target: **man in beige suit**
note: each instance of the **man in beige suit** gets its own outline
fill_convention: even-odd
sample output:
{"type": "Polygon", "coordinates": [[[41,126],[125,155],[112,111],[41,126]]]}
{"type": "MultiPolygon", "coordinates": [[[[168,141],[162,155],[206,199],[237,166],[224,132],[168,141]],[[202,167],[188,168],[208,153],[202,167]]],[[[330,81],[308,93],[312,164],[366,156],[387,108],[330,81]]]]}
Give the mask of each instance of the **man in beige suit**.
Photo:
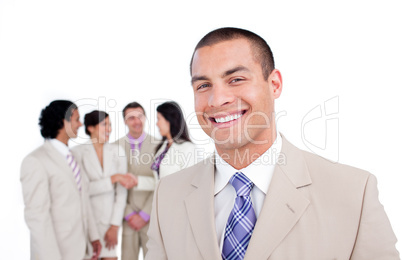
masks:
{"type": "Polygon", "coordinates": [[[224,259],[271,260],[374,259],[399,259],[399,254],[395,247],[396,239],[384,210],[378,199],[376,178],[368,172],[344,165],[333,163],[316,155],[298,149],[277,132],[275,123],[274,100],[280,96],[282,89],[282,76],[274,66],[273,56],[269,47],[263,39],[252,32],[235,28],[222,28],[209,33],[196,45],[191,64],[192,83],[195,99],[195,110],[202,129],[215,141],[216,152],[212,157],[194,166],[162,179],[155,191],[150,227],[147,260],[174,259],[224,259]]]}
{"type": "Polygon", "coordinates": [[[124,149],[127,157],[128,171],[138,178],[138,183],[136,187],[128,190],[127,203],[124,215],[123,227],[122,250],[122,260],[134,260],[138,259],[140,249],[141,247],[145,256],[147,252],[146,244],[148,240],[147,234],[152,204],[153,193],[155,185],[155,179],[151,167],[154,157],[156,147],[159,141],[144,131],[144,127],[146,120],[145,112],[142,106],[136,102],[131,102],[123,110],[123,116],[130,132],[116,142],[124,149]]]}
{"type": "Polygon", "coordinates": [[[31,245],[31,260],[80,260],[87,258],[97,259],[101,249],[98,233],[94,222],[87,189],[87,184],[80,171],[68,148],[68,140],[77,136],[78,128],[82,125],[80,121],[77,106],[69,101],[57,100],[52,102],[42,111],[39,124],[41,128],[41,134],[45,139],[45,143],[27,156],[22,162],[21,171],[21,179],[25,209],[25,219],[30,231],[31,245]],[[87,241],[92,241],[92,246],[88,245],[87,241]],[[94,248],[94,254],[91,253],[94,248]]]}

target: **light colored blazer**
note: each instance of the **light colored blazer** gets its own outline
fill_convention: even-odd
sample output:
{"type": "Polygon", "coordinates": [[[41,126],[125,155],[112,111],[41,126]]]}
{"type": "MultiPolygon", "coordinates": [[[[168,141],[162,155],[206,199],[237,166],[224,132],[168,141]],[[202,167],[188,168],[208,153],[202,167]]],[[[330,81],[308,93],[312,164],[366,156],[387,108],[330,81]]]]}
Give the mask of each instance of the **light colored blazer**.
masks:
{"type": "MultiPolygon", "coordinates": [[[[124,216],[134,211],[138,212],[143,211],[148,214],[151,213],[153,193],[153,190],[142,189],[141,185],[148,187],[154,183],[154,176],[151,169],[151,165],[154,159],[155,149],[160,140],[148,134],[147,135],[142,144],[140,153],[138,155],[133,153],[128,137],[126,135],[115,142],[123,148],[127,157],[127,170],[138,177],[138,186],[129,190],[128,193],[126,207],[124,214],[124,216]]],[[[127,225],[123,225],[124,228],[123,233],[127,234],[136,232],[127,225]]]]}
{"type": "Polygon", "coordinates": [[[54,148],[50,142],[45,141],[45,143],[27,156],[22,162],[20,179],[22,184],[22,188],[25,207],[25,220],[30,231],[31,251],[31,259],[39,260],[80,260],[84,258],[89,241],[99,240],[99,237],[89,202],[88,189],[88,185],[83,177],[82,180],[82,188],[80,193],[74,178],[72,170],[67,163],[66,159],[54,148]]]}
{"type": "Polygon", "coordinates": [[[97,224],[120,226],[122,224],[124,209],[126,205],[127,194],[127,190],[118,183],[112,184],[110,177],[116,173],[127,174],[127,161],[124,150],[116,144],[104,143],[103,154],[103,170],[102,168],[93,145],[92,143],[87,143],[75,147],[72,149],[74,153],[89,181],[89,193],[93,211],[97,224]]]}
{"type": "MultiPolygon", "coordinates": [[[[159,169],[159,178],[156,171],[154,171],[154,175],[156,179],[159,179],[193,165],[197,163],[196,152],[196,147],[194,143],[186,141],[187,142],[180,143],[174,142],[168,150],[166,154],[163,159],[159,169]]],[[[168,143],[169,142],[165,141],[155,156],[155,158],[161,154],[165,150],[168,143]]]]}
{"type": "MultiPolygon", "coordinates": [[[[276,165],[272,180],[245,256],[244,260],[321,260],[325,259],[386,260],[399,259],[399,254],[395,247],[396,239],[384,210],[378,199],[376,178],[368,172],[344,165],[330,162],[323,158],[296,148],[283,137],[281,156],[284,162],[276,165]]],[[[173,260],[202,259],[209,260],[222,259],[216,235],[214,212],[214,161],[207,159],[194,166],[160,180],[155,193],[149,231],[148,253],[145,260],[175,259],[173,260]]]]}
{"type": "MultiPolygon", "coordinates": [[[[195,164],[199,161],[196,155],[196,146],[194,143],[186,141],[187,142],[179,143],[174,142],[168,150],[166,154],[163,159],[159,169],[159,176],[157,171],[153,171],[154,178],[151,180],[143,181],[140,186],[137,187],[137,189],[153,191],[158,183],[159,179],[186,168],[191,166],[195,164]]],[[[157,152],[154,158],[156,158],[164,151],[166,147],[168,142],[166,140],[161,147],[157,152]]]]}

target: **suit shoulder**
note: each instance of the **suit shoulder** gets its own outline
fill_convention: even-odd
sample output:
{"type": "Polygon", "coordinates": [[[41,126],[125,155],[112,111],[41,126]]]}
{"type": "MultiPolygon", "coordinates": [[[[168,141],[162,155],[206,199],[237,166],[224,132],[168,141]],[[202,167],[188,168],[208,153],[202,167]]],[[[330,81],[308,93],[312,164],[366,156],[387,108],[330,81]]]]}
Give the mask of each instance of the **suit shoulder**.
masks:
{"type": "Polygon", "coordinates": [[[369,172],[365,171],[365,170],[348,165],[337,162],[332,161],[324,157],[312,153],[307,151],[301,150],[305,159],[308,163],[310,165],[318,165],[324,167],[325,169],[332,170],[340,170],[353,172],[357,172],[361,174],[369,174],[369,172]]]}
{"type": "Polygon", "coordinates": [[[125,147],[126,144],[129,144],[129,138],[125,135],[123,136],[112,143],[112,144],[116,144],[122,147],[125,147]]]}
{"type": "Polygon", "coordinates": [[[107,149],[109,149],[114,153],[120,155],[125,154],[125,152],[124,148],[120,145],[118,143],[114,142],[115,143],[109,143],[105,145],[109,148],[107,149]]]}
{"type": "Polygon", "coordinates": [[[108,149],[112,149],[116,150],[120,149],[120,146],[118,142],[116,140],[116,142],[104,144],[108,147],[110,148],[108,149]]]}
{"type": "Polygon", "coordinates": [[[42,158],[45,152],[45,148],[44,145],[41,145],[24,157],[23,161],[28,160],[36,159],[39,160],[42,158]]]}
{"type": "Polygon", "coordinates": [[[301,150],[309,171],[313,175],[317,174],[326,175],[332,175],[336,176],[340,180],[354,180],[352,179],[366,181],[372,174],[365,170],[348,165],[332,161],[328,159],[313,153],[307,151],[301,150]]]}
{"type": "Polygon", "coordinates": [[[79,144],[81,145],[77,145],[69,149],[73,152],[80,152],[87,147],[88,144],[79,144]]]}
{"type": "Polygon", "coordinates": [[[21,176],[29,173],[36,169],[43,169],[47,159],[46,157],[45,159],[46,153],[45,149],[43,144],[30,153],[22,160],[21,167],[20,172],[21,170],[21,176]]]}
{"type": "Polygon", "coordinates": [[[187,142],[179,143],[175,143],[173,149],[173,144],[172,146],[173,150],[175,150],[179,152],[180,153],[185,153],[183,154],[191,153],[195,152],[195,149],[196,147],[194,143],[186,141],[187,142]]]}
{"type": "Polygon", "coordinates": [[[164,185],[177,185],[190,184],[193,179],[204,171],[204,167],[208,167],[209,162],[207,161],[211,158],[209,156],[208,158],[201,161],[196,164],[186,168],[162,178],[160,182],[164,182],[163,186],[164,185]]]}
{"type": "Polygon", "coordinates": [[[93,145],[89,143],[85,143],[87,144],[82,144],[75,146],[71,148],[70,149],[70,150],[75,157],[80,160],[81,158],[85,156],[85,150],[87,149],[88,145],[93,145]]]}
{"type": "Polygon", "coordinates": [[[155,147],[161,142],[161,140],[152,135],[148,134],[147,135],[145,139],[144,138],[143,146],[144,144],[148,146],[155,147]]]}
{"type": "Polygon", "coordinates": [[[177,146],[181,148],[181,149],[185,149],[185,150],[189,149],[193,149],[195,148],[195,144],[191,142],[187,141],[182,143],[177,143],[177,146]]]}
{"type": "Polygon", "coordinates": [[[117,144],[121,142],[125,142],[127,139],[128,141],[128,139],[127,135],[125,135],[121,137],[114,142],[114,143],[118,143],[117,144]]]}

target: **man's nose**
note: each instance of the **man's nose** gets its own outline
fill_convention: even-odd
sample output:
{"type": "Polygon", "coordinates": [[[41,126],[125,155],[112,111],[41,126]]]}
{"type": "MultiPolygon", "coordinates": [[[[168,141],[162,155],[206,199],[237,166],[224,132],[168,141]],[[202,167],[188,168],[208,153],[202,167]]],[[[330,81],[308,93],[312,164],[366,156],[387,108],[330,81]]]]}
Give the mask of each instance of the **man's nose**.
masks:
{"type": "Polygon", "coordinates": [[[219,84],[214,84],[210,93],[210,96],[208,100],[208,106],[213,107],[218,107],[233,103],[236,99],[234,94],[233,94],[231,89],[228,87],[218,83],[219,84]]]}

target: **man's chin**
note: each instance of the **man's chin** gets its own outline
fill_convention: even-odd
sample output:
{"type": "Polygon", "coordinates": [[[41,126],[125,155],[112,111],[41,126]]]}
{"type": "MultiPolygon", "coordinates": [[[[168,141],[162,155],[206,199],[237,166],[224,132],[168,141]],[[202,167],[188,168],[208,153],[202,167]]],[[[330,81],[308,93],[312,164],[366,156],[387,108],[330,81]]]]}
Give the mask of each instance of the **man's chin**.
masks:
{"type": "Polygon", "coordinates": [[[245,144],[241,142],[236,142],[227,140],[225,141],[214,140],[215,144],[216,147],[218,151],[234,151],[234,150],[242,148],[245,144]]]}
{"type": "Polygon", "coordinates": [[[143,131],[143,129],[141,128],[136,128],[132,129],[132,132],[137,134],[141,134],[143,131]]]}

